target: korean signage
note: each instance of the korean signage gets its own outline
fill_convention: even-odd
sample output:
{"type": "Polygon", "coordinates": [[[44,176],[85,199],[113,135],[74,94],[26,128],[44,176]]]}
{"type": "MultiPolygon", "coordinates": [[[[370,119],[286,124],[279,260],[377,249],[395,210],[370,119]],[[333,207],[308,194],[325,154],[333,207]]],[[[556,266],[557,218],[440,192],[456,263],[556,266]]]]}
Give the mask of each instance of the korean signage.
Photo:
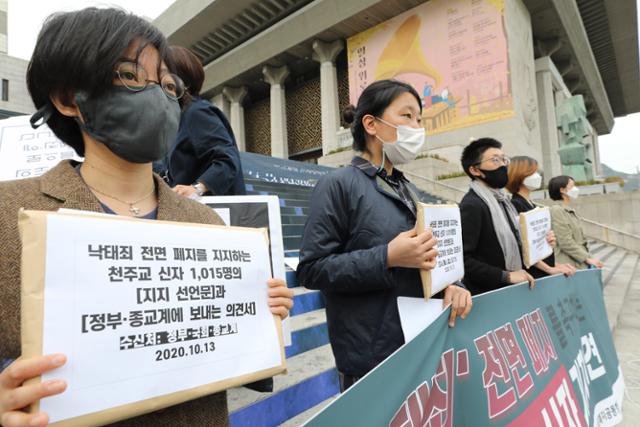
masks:
{"type": "Polygon", "coordinates": [[[423,108],[422,119],[427,134],[433,134],[513,116],[513,102],[509,71],[509,63],[504,11],[504,0],[430,0],[348,39],[347,45],[348,51],[350,101],[354,106],[365,87],[377,80],[393,78],[412,84],[421,98],[423,108]]]}
{"type": "Polygon", "coordinates": [[[17,116],[0,121],[0,181],[37,177],[43,174],[62,160],[71,159],[79,160],[72,148],[60,141],[46,125],[33,129],[29,122],[29,116],[17,116]]]}
{"type": "Polygon", "coordinates": [[[455,205],[433,205],[418,203],[417,226],[419,230],[431,229],[433,235],[437,242],[438,255],[436,259],[437,263],[434,269],[429,271],[421,270],[421,275],[425,297],[428,298],[464,277],[464,262],[463,253],[462,230],[459,207],[455,205]]]}
{"type": "Polygon", "coordinates": [[[528,268],[537,262],[544,259],[553,253],[553,249],[547,241],[547,236],[551,228],[551,217],[549,207],[535,209],[524,213],[519,214],[520,229],[523,245],[523,255],[525,266],[528,268]]]}
{"type": "Polygon", "coordinates": [[[352,387],[309,422],[306,426],[346,425],[357,426],[386,425],[394,427],[427,426],[451,427],[456,426],[612,426],[621,422],[624,383],[608,324],[602,294],[600,270],[583,270],[573,277],[555,276],[539,280],[531,291],[526,284],[515,285],[474,297],[474,308],[466,319],[457,321],[454,329],[447,326],[449,313],[446,309],[435,321],[352,387]]]}
{"type": "Polygon", "coordinates": [[[20,220],[23,237],[23,260],[29,268],[23,270],[23,355],[65,353],[69,363],[52,373],[43,374],[42,382],[53,376],[66,379],[70,385],[63,394],[40,400],[39,409],[48,413],[53,423],[87,416],[86,425],[96,424],[94,417],[109,414],[102,422],[133,416],[157,407],[166,406],[269,376],[284,370],[284,355],[280,323],[270,312],[267,302],[267,282],[271,270],[268,244],[264,230],[125,219],[95,215],[64,214],[24,211],[20,220]]]}

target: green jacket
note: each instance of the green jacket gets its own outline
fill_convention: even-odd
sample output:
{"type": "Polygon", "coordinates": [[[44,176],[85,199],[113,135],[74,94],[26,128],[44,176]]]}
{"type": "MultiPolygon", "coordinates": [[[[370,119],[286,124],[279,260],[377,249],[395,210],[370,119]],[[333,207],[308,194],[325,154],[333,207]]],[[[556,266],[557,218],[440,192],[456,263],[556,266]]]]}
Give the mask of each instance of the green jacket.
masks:
{"type": "Polygon", "coordinates": [[[579,269],[588,268],[587,259],[591,257],[588,249],[588,245],[580,224],[580,218],[574,209],[564,205],[555,205],[550,208],[552,223],[552,228],[556,236],[557,241],[557,245],[554,250],[556,264],[570,264],[579,269]]]}

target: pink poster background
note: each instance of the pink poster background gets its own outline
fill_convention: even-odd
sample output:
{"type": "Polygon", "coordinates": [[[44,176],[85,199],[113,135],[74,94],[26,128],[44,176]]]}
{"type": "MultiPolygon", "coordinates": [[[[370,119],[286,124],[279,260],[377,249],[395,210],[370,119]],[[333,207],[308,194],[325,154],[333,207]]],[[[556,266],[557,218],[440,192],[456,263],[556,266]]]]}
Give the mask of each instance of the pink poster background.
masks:
{"type": "Polygon", "coordinates": [[[436,133],[512,116],[513,112],[503,0],[431,0],[349,39],[348,43],[350,102],[355,105],[363,89],[375,80],[393,78],[410,83],[422,97],[423,107],[423,122],[427,133],[436,133]]]}

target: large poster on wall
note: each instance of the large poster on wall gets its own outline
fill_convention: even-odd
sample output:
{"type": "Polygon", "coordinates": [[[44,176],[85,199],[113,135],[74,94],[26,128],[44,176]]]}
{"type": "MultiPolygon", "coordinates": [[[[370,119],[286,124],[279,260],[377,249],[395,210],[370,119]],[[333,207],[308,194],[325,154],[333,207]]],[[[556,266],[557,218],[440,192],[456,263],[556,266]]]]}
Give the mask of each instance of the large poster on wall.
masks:
{"type": "Polygon", "coordinates": [[[504,13],[504,0],[431,0],[350,38],[347,43],[348,50],[350,102],[355,105],[364,88],[376,80],[393,78],[410,83],[422,97],[423,111],[423,124],[428,135],[514,116],[509,69],[508,51],[504,13]]]}

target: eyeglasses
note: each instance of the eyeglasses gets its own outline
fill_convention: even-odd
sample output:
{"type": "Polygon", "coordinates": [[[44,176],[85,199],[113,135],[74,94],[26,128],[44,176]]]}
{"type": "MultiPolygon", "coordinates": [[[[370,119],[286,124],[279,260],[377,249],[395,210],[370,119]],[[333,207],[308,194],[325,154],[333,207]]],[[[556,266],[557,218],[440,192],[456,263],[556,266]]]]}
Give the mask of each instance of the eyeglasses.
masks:
{"type": "Polygon", "coordinates": [[[474,164],[474,166],[477,166],[485,162],[490,162],[495,166],[503,166],[501,165],[508,166],[510,163],[510,158],[506,156],[493,156],[493,157],[486,159],[474,164]]]}
{"type": "Polygon", "coordinates": [[[168,73],[163,75],[159,82],[155,80],[150,80],[144,68],[135,63],[129,62],[121,62],[115,71],[115,75],[120,83],[131,91],[138,92],[143,90],[151,83],[159,84],[167,97],[176,100],[180,99],[185,94],[185,86],[183,82],[177,75],[168,73]]]}

